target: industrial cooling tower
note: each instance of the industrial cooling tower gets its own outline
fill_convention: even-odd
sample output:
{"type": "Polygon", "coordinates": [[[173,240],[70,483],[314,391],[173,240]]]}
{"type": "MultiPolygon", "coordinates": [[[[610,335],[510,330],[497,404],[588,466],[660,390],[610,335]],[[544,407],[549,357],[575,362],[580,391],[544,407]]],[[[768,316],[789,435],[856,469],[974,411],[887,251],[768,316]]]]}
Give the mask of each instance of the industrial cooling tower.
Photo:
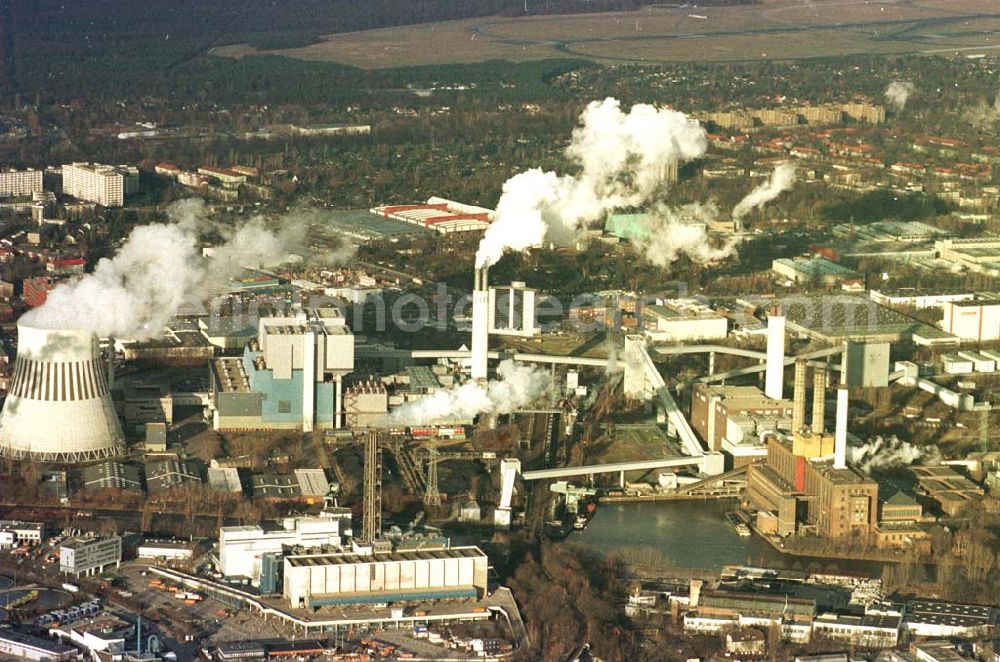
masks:
{"type": "Polygon", "coordinates": [[[100,354],[97,337],[89,331],[39,328],[20,322],[18,326],[18,349],[8,395],[0,415],[0,455],[38,461],[71,462],[107,458],[122,454],[125,450],[123,436],[110,394],[106,370],[100,354]]]}

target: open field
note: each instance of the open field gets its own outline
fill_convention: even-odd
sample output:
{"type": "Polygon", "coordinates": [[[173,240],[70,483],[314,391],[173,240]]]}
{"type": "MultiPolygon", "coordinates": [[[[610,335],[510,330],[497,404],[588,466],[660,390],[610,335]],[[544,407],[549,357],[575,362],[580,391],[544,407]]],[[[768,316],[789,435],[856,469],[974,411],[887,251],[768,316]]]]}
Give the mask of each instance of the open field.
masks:
{"type": "Polygon", "coordinates": [[[792,0],[763,0],[754,6],[695,8],[663,5],[647,7],[639,11],[540,17],[474,19],[329,35],[319,43],[300,48],[275,51],[259,51],[240,45],[215,48],[214,55],[233,57],[262,53],[375,68],[505,59],[513,61],[572,56],[607,62],[741,61],[766,59],[793,59],[852,54],[929,53],[941,54],[987,52],[1000,48],[1000,8],[994,0],[816,0],[808,3],[792,0]]]}

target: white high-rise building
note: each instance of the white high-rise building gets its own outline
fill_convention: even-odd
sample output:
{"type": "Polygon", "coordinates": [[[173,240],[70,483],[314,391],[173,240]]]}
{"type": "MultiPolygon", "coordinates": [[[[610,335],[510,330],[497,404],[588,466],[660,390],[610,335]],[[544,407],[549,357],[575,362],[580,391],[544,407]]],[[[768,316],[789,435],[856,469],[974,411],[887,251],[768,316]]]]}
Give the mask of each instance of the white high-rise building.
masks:
{"type": "Polygon", "coordinates": [[[0,171],[0,197],[17,197],[28,196],[43,190],[43,172],[29,169],[22,171],[12,170],[0,171]]]}
{"type": "Polygon", "coordinates": [[[115,167],[106,165],[85,163],[74,163],[62,165],[62,180],[63,192],[79,199],[91,202],[107,207],[120,207],[124,205],[125,183],[125,176],[115,167]]]}

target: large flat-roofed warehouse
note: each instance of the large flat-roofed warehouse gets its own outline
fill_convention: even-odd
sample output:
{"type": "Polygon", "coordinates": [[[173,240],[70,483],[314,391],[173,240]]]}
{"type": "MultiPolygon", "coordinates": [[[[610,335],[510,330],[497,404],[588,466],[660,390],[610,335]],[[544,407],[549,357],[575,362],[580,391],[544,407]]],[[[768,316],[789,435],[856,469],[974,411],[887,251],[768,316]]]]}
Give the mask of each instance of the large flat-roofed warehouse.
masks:
{"type": "Polygon", "coordinates": [[[486,554],[477,547],[455,547],[367,554],[341,553],[307,553],[286,556],[284,560],[284,596],[292,608],[308,608],[332,605],[369,604],[443,599],[482,598],[486,593],[488,561],[486,554]]]}
{"type": "Polygon", "coordinates": [[[952,238],[936,241],[935,246],[937,258],[951,266],[996,277],[1000,275],[1000,237],[981,237],[979,238],[952,238]]]}
{"type": "Polygon", "coordinates": [[[955,344],[958,340],[953,335],[883,306],[865,296],[841,295],[809,295],[785,297],[778,301],[786,315],[788,329],[819,340],[832,343],[851,339],[869,342],[894,342],[909,340],[921,345],[955,344]]]}
{"type": "Polygon", "coordinates": [[[832,284],[858,275],[854,271],[822,257],[816,256],[809,258],[782,258],[772,261],[772,271],[798,284],[803,283],[807,284],[820,285],[832,284]]]}
{"type": "Polygon", "coordinates": [[[375,207],[370,210],[372,214],[405,222],[444,234],[455,232],[485,231],[495,216],[494,210],[460,203],[432,196],[426,203],[420,204],[394,205],[375,207]]]}

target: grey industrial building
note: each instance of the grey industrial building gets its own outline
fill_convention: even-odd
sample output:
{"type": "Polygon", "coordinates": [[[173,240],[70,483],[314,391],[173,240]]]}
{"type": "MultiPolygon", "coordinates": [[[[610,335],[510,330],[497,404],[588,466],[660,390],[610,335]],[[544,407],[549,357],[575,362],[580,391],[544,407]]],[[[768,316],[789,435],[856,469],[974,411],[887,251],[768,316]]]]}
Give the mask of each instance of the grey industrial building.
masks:
{"type": "Polygon", "coordinates": [[[93,575],[101,572],[110,567],[118,567],[122,557],[122,539],[118,535],[109,537],[71,538],[63,542],[59,548],[60,570],[63,574],[71,574],[78,577],[82,575],[93,575]]]}

